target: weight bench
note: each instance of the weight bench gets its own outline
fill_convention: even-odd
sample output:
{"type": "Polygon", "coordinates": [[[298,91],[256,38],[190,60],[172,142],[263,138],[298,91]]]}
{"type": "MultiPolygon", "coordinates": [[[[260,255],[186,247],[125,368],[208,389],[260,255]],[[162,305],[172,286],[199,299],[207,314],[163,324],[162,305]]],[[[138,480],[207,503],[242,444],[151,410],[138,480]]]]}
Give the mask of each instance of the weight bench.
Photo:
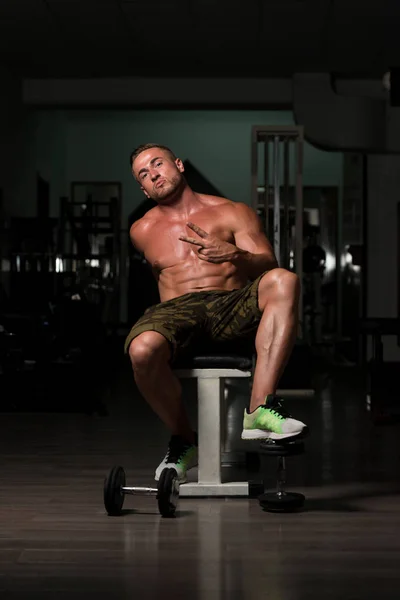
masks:
{"type": "MultiPolygon", "coordinates": [[[[178,360],[173,369],[178,378],[195,378],[197,382],[198,422],[198,481],[180,484],[180,496],[249,496],[249,481],[237,481],[221,482],[221,448],[225,435],[226,414],[224,410],[225,406],[225,383],[227,379],[244,378],[252,377],[254,362],[254,357],[252,353],[237,352],[215,351],[212,355],[204,352],[198,355],[186,357],[178,360]]],[[[310,397],[314,395],[314,390],[277,390],[280,396],[295,396],[310,397]]]]}
{"type": "Polygon", "coordinates": [[[248,356],[221,354],[210,355],[201,355],[188,358],[179,368],[174,367],[175,374],[180,378],[195,378],[197,382],[198,422],[198,482],[180,484],[180,496],[248,496],[248,481],[222,483],[221,478],[221,448],[225,430],[226,414],[223,414],[225,385],[226,379],[245,378],[250,378],[252,374],[253,360],[248,356]]]}

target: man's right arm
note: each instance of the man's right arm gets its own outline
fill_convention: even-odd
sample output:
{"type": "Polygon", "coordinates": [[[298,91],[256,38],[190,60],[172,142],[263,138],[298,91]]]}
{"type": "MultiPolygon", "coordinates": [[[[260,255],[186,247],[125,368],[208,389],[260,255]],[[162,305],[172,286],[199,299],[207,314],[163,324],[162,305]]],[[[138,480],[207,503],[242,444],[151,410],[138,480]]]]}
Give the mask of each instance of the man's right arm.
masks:
{"type": "Polygon", "coordinates": [[[149,221],[143,221],[143,219],[140,219],[131,225],[130,234],[130,238],[133,245],[139,253],[143,255],[144,260],[148,263],[151,269],[153,275],[158,283],[159,277],[159,271],[152,266],[146,258],[145,253],[145,239],[148,234],[150,223],[149,221]]]}
{"type": "Polygon", "coordinates": [[[140,251],[139,244],[139,236],[140,224],[140,220],[134,222],[131,226],[129,234],[131,242],[135,248],[139,251],[140,251]]]}
{"type": "Polygon", "coordinates": [[[129,235],[130,235],[130,239],[133,245],[140,253],[144,254],[145,250],[145,237],[146,237],[145,233],[147,228],[146,223],[142,218],[132,224],[129,235]]]}

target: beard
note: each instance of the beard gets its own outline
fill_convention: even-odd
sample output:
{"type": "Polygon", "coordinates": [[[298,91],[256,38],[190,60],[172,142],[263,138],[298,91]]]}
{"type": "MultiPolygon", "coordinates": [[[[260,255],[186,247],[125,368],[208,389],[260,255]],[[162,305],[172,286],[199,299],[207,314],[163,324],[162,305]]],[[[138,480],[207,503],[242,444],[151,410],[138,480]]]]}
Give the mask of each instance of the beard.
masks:
{"type": "Polygon", "coordinates": [[[177,194],[181,188],[183,183],[183,179],[181,174],[177,174],[172,177],[165,180],[162,186],[158,187],[153,187],[152,191],[150,195],[151,199],[155,201],[164,203],[165,200],[173,199],[177,194]]]}

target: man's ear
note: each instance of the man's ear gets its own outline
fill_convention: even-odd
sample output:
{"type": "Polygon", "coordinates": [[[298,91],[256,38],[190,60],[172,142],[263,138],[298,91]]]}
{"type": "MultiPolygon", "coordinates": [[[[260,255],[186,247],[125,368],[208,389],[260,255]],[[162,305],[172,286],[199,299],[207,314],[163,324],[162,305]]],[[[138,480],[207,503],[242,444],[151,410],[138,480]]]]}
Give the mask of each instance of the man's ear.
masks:
{"type": "Polygon", "coordinates": [[[185,171],[185,168],[183,163],[181,159],[177,158],[175,161],[175,163],[179,171],[182,173],[185,171]]]}
{"type": "Polygon", "coordinates": [[[141,186],[140,188],[143,192],[147,198],[151,198],[150,197],[146,190],[141,186]]]}

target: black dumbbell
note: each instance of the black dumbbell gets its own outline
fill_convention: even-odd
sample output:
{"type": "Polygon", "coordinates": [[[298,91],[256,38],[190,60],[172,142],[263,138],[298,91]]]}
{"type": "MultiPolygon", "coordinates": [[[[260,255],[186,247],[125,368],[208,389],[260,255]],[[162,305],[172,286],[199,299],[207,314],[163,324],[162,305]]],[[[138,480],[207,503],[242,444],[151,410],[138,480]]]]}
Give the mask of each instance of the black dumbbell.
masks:
{"type": "Polygon", "coordinates": [[[286,457],[291,456],[299,455],[304,453],[304,442],[296,440],[279,443],[269,440],[260,444],[260,449],[261,455],[273,456],[277,458],[277,468],[276,491],[263,493],[258,497],[260,505],[265,511],[280,512],[289,512],[303,507],[306,497],[302,494],[285,491],[286,475],[286,457]]]}
{"type": "Polygon", "coordinates": [[[178,504],[179,496],[179,482],[176,470],[172,468],[165,468],[161,473],[157,488],[141,487],[127,487],[125,472],[121,466],[114,466],[104,481],[104,502],[105,508],[109,516],[117,516],[121,514],[125,494],[129,495],[156,496],[158,503],[159,512],[164,517],[170,517],[174,516],[178,504]]]}

